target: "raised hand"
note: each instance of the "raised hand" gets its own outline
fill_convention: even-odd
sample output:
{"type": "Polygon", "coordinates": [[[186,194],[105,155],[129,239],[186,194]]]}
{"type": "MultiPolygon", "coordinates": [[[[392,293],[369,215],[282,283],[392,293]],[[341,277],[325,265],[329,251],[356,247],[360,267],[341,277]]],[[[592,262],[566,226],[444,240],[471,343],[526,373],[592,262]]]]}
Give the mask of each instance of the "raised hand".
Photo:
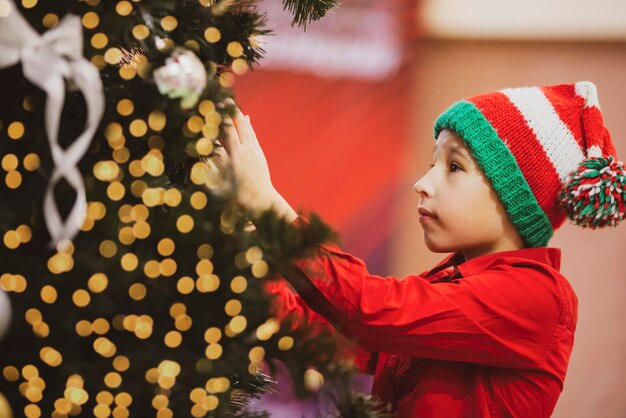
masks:
{"type": "Polygon", "coordinates": [[[237,200],[242,207],[252,213],[253,217],[270,208],[290,222],[297,218],[297,214],[282,196],[278,192],[272,184],[268,165],[256,135],[251,125],[249,116],[244,116],[236,106],[234,118],[225,120],[227,136],[224,142],[225,154],[222,150],[218,152],[219,157],[229,161],[237,186],[237,200]]]}

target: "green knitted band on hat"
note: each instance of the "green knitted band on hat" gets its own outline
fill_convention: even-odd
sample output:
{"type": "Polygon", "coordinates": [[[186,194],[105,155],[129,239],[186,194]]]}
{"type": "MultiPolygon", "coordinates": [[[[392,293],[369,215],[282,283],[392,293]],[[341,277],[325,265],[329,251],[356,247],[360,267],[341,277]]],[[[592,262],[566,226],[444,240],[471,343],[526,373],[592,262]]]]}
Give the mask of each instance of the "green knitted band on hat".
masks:
{"type": "Polygon", "coordinates": [[[438,117],[435,123],[434,130],[435,140],[443,129],[449,129],[454,131],[464,139],[484,173],[491,183],[517,231],[529,247],[537,247],[546,246],[553,233],[553,229],[547,216],[538,203],[519,167],[513,155],[493,127],[475,105],[464,100],[454,104],[438,117]]]}

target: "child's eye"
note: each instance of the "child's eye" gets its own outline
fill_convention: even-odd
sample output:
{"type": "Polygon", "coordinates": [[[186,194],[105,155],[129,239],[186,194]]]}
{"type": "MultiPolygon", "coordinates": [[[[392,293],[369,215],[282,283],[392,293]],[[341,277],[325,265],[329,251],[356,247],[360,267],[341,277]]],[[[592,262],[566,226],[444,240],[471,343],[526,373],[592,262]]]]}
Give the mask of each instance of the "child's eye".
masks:
{"type": "Polygon", "coordinates": [[[451,163],[450,166],[450,172],[454,172],[461,171],[461,167],[457,164],[455,163],[451,163]]]}

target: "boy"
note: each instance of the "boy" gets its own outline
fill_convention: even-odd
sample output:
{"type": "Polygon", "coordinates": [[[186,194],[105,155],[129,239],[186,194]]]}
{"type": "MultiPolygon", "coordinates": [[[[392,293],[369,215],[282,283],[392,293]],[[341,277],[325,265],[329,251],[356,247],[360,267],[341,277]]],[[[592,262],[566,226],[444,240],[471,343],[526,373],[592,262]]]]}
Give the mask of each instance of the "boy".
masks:
{"type": "MultiPolygon", "coordinates": [[[[420,200],[418,210],[426,244],[431,251],[453,253],[428,272],[401,278],[371,276],[362,261],[331,245],[322,245],[314,256],[297,262],[297,268],[285,276],[306,303],[372,355],[369,362],[375,375],[372,392],[391,405],[395,417],[549,417],[562,390],[573,343],[577,317],[577,297],[566,279],[559,273],[560,249],[546,247],[553,231],[563,223],[566,215],[579,225],[592,228],[617,225],[625,213],[626,177],[600,113],[595,86],[588,82],[545,87],[524,87],[483,94],[454,104],[437,119],[434,130],[436,141],[432,167],[414,186],[420,200]]],[[[290,222],[305,222],[272,186],[267,164],[248,118],[237,111],[224,144],[239,186],[238,203],[255,214],[271,208],[290,222]]],[[[300,299],[277,287],[273,291],[281,295],[282,309],[307,312],[300,299]]]]}

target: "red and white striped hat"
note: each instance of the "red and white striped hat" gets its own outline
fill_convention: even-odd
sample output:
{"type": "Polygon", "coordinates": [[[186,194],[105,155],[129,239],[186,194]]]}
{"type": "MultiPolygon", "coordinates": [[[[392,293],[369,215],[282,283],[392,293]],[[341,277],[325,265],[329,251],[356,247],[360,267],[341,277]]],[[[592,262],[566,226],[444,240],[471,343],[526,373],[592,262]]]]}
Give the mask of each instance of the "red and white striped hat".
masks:
{"type": "Polygon", "coordinates": [[[626,214],[626,176],[623,163],[617,160],[615,148],[600,111],[596,86],[588,81],[552,86],[511,88],[478,95],[454,104],[438,117],[435,123],[434,134],[436,139],[442,129],[450,129],[458,133],[465,141],[498,195],[513,223],[529,247],[545,246],[567,215],[577,225],[594,228],[617,225],[626,214]]]}

